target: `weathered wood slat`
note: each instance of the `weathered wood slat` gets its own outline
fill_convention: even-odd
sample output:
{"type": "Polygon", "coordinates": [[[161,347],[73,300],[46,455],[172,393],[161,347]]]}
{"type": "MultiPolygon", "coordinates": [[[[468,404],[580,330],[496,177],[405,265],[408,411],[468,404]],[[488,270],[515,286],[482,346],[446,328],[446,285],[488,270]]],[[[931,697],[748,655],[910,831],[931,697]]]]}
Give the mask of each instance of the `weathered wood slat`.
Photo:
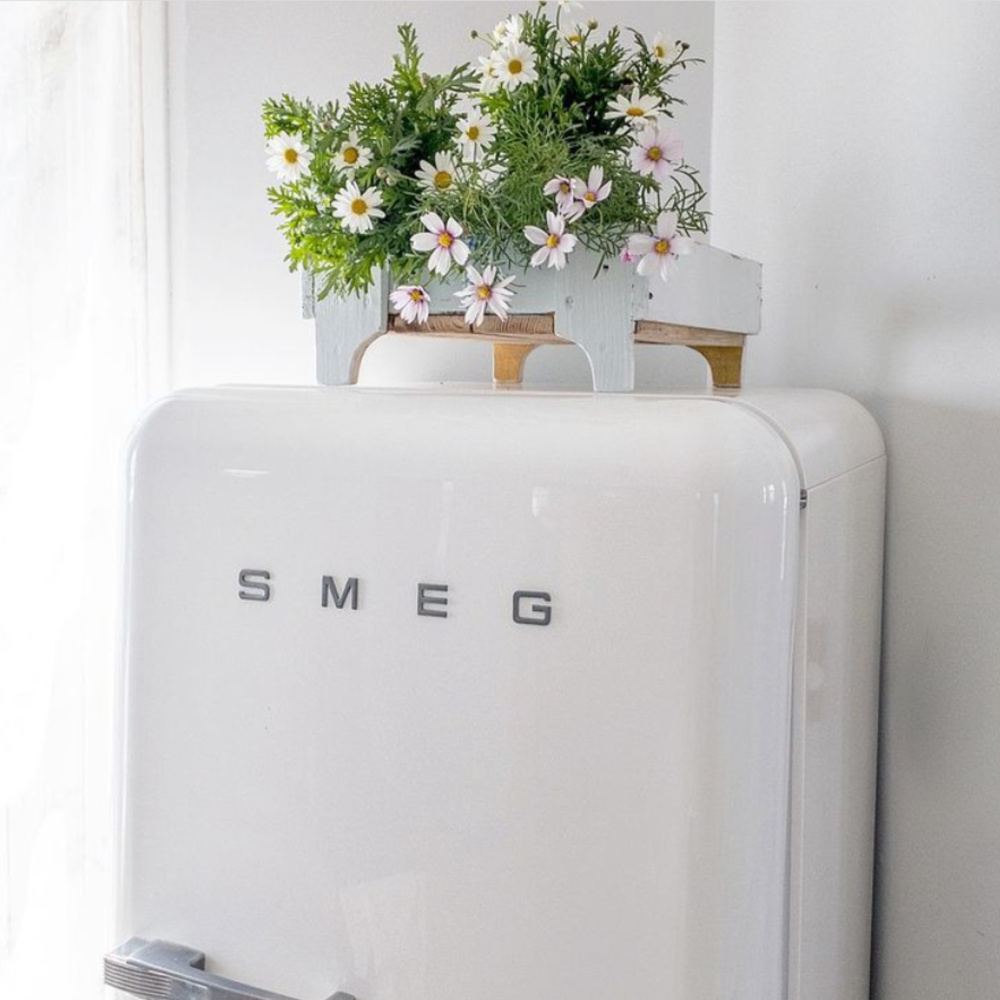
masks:
{"type": "Polygon", "coordinates": [[[754,335],[760,331],[762,272],[761,265],[754,261],[736,256],[718,248],[701,246],[690,255],[678,259],[669,280],[665,282],[657,278],[649,281],[649,303],[646,315],[649,319],[672,324],[754,335]]]}
{"type": "Polygon", "coordinates": [[[636,277],[635,268],[615,259],[602,265],[602,273],[594,278],[594,260],[573,254],[567,267],[556,274],[553,283],[556,289],[555,334],[574,343],[585,351],[591,366],[594,391],[627,392],[634,388],[634,284],[643,280],[636,277]]]}
{"type": "Polygon", "coordinates": [[[653,320],[638,320],[635,325],[635,339],[637,343],[691,346],[696,345],[729,346],[742,346],[747,335],[743,334],[660,322],[653,320]]]}
{"type": "Polygon", "coordinates": [[[440,313],[430,315],[426,323],[415,325],[406,324],[398,315],[390,315],[386,332],[431,337],[464,337],[514,343],[536,343],[541,336],[555,340],[554,314],[512,314],[505,322],[492,315],[486,316],[481,326],[473,327],[465,323],[463,313],[440,313]]]}
{"type": "Polygon", "coordinates": [[[371,342],[387,331],[389,278],[386,271],[375,274],[372,287],[362,296],[352,296],[341,299],[329,296],[323,299],[313,298],[312,307],[316,324],[317,366],[318,382],[327,385],[353,384],[357,379],[363,352],[371,342]]]}

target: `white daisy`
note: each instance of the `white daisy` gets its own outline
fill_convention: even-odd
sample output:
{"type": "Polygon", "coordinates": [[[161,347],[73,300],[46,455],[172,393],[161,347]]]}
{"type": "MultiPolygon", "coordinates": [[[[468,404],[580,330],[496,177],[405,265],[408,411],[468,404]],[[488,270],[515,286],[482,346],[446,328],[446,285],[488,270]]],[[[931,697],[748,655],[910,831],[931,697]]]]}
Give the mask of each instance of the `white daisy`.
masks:
{"type": "Polygon", "coordinates": [[[348,173],[349,177],[354,175],[354,171],[371,163],[371,151],[360,145],[359,138],[357,132],[351,132],[333,156],[333,161],[336,167],[348,173]]]}
{"type": "Polygon", "coordinates": [[[637,274],[647,276],[658,272],[661,278],[665,280],[679,256],[691,253],[695,246],[694,241],[677,232],[677,214],[673,212],[663,212],[658,216],[654,235],[636,234],[629,237],[626,252],[630,259],[640,258],[637,267],[637,274]]]}
{"type": "Polygon", "coordinates": [[[634,86],[630,96],[618,95],[611,102],[605,117],[609,119],[622,118],[635,127],[641,127],[646,124],[646,120],[655,116],[659,110],[659,101],[656,97],[641,95],[637,86],[634,86]]]}
{"type": "Polygon", "coordinates": [[[425,288],[418,285],[404,285],[397,288],[390,293],[390,301],[406,324],[423,323],[427,321],[429,314],[430,298],[425,288]]]}
{"type": "Polygon", "coordinates": [[[587,210],[608,197],[612,187],[612,182],[603,183],[603,168],[595,165],[590,171],[586,182],[579,178],[573,178],[573,196],[587,210]]]}
{"type": "Polygon", "coordinates": [[[545,195],[555,196],[556,207],[564,214],[574,206],[573,183],[572,179],[564,176],[556,176],[546,183],[542,190],[545,195]]]}
{"type": "Polygon", "coordinates": [[[529,47],[516,41],[510,41],[505,44],[495,53],[498,59],[497,74],[502,85],[508,90],[513,90],[524,83],[532,82],[538,78],[534,67],[535,57],[533,50],[529,47]]]}
{"type": "Polygon", "coordinates": [[[478,56],[480,65],[480,80],[479,89],[481,93],[486,94],[492,93],[499,89],[501,85],[498,71],[499,63],[496,52],[492,52],[489,56],[478,56]]]}
{"type": "Polygon", "coordinates": [[[363,193],[352,179],[339,191],[334,199],[333,210],[334,215],[342,220],[342,227],[354,232],[368,233],[373,227],[373,218],[384,218],[384,212],[378,207],[382,202],[381,193],[374,187],[368,188],[363,193]]]}
{"type": "Polygon", "coordinates": [[[661,31],[655,37],[650,47],[651,54],[661,63],[672,63],[678,58],[683,50],[679,42],[669,41],[661,31]]]}
{"type": "Polygon", "coordinates": [[[434,165],[425,160],[420,162],[420,168],[417,172],[416,176],[422,187],[432,190],[446,191],[454,184],[457,172],[453,158],[449,153],[439,152],[435,156],[434,165]]]}
{"type": "Polygon", "coordinates": [[[449,272],[453,261],[459,266],[464,266],[469,256],[469,246],[458,238],[463,234],[462,226],[451,217],[446,224],[437,213],[428,213],[420,217],[426,231],[411,236],[411,245],[415,251],[431,254],[428,264],[430,272],[445,275],[449,272]]]}
{"type": "Polygon", "coordinates": [[[268,154],[267,167],[276,174],[281,182],[296,182],[309,173],[309,164],[314,156],[299,136],[282,133],[268,140],[266,148],[268,154]]]}
{"type": "Polygon", "coordinates": [[[566,220],[564,216],[554,212],[547,212],[546,216],[548,228],[548,232],[538,227],[531,226],[525,227],[524,234],[530,242],[540,247],[533,255],[530,262],[532,267],[538,267],[547,262],[548,267],[553,267],[559,271],[566,267],[566,255],[572,252],[578,240],[574,235],[565,232],[566,220]]]}
{"type": "Polygon", "coordinates": [[[582,8],[583,4],[577,0],[556,0],[558,11],[560,13],[564,13],[575,8],[582,8]]]}
{"type": "Polygon", "coordinates": [[[508,287],[514,280],[513,276],[501,279],[493,265],[486,267],[481,275],[471,264],[467,269],[466,274],[469,284],[464,288],[455,294],[466,308],[464,321],[471,325],[481,326],[487,308],[502,320],[507,319],[507,310],[514,293],[508,287]]]}
{"type": "Polygon", "coordinates": [[[658,122],[647,126],[639,135],[629,155],[632,168],[639,173],[652,176],[659,184],[663,184],[680,164],[683,159],[683,141],[670,133],[658,122]]]}
{"type": "Polygon", "coordinates": [[[489,116],[483,113],[472,112],[459,122],[460,137],[463,157],[466,161],[476,162],[480,156],[491,144],[495,135],[495,130],[489,116]]]}
{"type": "Polygon", "coordinates": [[[497,24],[493,31],[492,36],[496,44],[502,45],[510,41],[518,42],[520,39],[522,28],[522,22],[519,15],[512,15],[497,24]]]}
{"type": "Polygon", "coordinates": [[[583,43],[586,36],[586,26],[579,22],[572,22],[563,29],[560,39],[560,47],[564,49],[578,49],[583,43]]]}

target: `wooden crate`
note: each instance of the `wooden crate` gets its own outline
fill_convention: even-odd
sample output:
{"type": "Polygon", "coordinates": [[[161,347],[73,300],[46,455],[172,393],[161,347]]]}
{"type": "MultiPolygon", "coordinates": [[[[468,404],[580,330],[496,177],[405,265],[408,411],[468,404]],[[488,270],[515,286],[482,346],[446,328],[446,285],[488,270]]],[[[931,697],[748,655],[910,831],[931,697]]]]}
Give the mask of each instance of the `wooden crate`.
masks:
{"type": "Polygon", "coordinates": [[[479,328],[466,325],[455,293],[464,283],[457,274],[445,285],[431,286],[431,314],[426,324],[408,326],[390,308],[391,277],[386,269],[376,274],[373,286],[363,296],[317,298],[311,274],[303,275],[303,315],[316,321],[317,375],[320,384],[337,385],[356,383],[363,353],[376,338],[388,333],[406,336],[467,338],[491,341],[494,346],[494,380],[501,385],[520,385],[526,355],[542,344],[577,344],[589,358],[595,391],[624,393],[634,388],[634,343],[683,345],[700,352],[709,364],[715,388],[739,388],[745,337],[759,332],[761,307],[761,264],[701,245],[690,256],[680,258],[668,281],[638,277],[634,265],[611,259],[602,266],[597,255],[578,250],[570,255],[565,270],[537,269],[520,273],[515,283],[516,294],[506,322],[489,314],[479,328]]]}

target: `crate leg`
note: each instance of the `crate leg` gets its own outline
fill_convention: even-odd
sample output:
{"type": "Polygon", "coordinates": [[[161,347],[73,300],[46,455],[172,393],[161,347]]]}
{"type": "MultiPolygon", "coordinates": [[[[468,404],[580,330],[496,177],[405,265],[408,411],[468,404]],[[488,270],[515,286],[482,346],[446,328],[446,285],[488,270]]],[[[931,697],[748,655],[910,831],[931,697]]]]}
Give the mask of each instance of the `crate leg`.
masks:
{"type": "Polygon", "coordinates": [[[317,352],[317,381],[323,385],[339,385],[354,384],[357,380],[362,357],[369,344],[387,331],[388,313],[388,280],[384,272],[379,271],[374,275],[372,287],[362,294],[338,298],[332,295],[320,300],[314,298],[307,306],[315,317],[317,352]]]}
{"type": "Polygon", "coordinates": [[[578,260],[570,259],[565,270],[556,277],[555,335],[577,344],[586,354],[591,366],[594,390],[598,392],[631,392],[634,388],[634,271],[616,259],[604,263],[601,276],[595,277],[592,259],[583,256],[578,260]]]}
{"type": "Polygon", "coordinates": [[[714,388],[740,388],[742,367],[743,345],[728,345],[724,346],[688,344],[695,350],[703,356],[709,364],[714,388]]]}
{"type": "Polygon", "coordinates": [[[524,365],[527,357],[537,345],[527,344],[493,343],[493,380],[496,385],[507,386],[516,386],[522,384],[524,365]]]}

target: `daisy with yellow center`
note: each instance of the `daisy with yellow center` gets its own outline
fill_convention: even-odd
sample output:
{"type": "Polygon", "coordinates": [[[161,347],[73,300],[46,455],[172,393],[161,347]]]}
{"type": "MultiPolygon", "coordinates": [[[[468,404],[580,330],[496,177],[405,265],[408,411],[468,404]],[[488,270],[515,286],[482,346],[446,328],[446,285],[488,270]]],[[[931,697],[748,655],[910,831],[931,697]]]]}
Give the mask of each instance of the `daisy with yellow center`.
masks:
{"type": "Polygon", "coordinates": [[[455,294],[466,308],[464,319],[467,324],[478,326],[482,323],[487,309],[504,321],[507,317],[507,311],[514,293],[508,286],[513,282],[514,277],[501,278],[493,265],[486,267],[481,274],[471,264],[466,271],[468,285],[455,294]]]}
{"type": "Polygon", "coordinates": [[[629,237],[624,255],[630,260],[638,259],[637,274],[644,276],[658,275],[665,280],[674,266],[678,257],[692,252],[695,248],[694,240],[677,232],[678,215],[673,212],[663,212],[658,216],[654,234],[634,234],[629,237]]]}
{"type": "Polygon", "coordinates": [[[333,162],[336,167],[353,177],[355,171],[369,165],[371,161],[371,151],[360,144],[357,132],[351,132],[333,156],[333,162]]]}
{"type": "Polygon", "coordinates": [[[282,133],[273,137],[268,141],[266,149],[268,154],[267,165],[268,169],[275,173],[282,183],[297,182],[309,173],[309,167],[313,155],[299,136],[282,133]]]}
{"type": "Polygon", "coordinates": [[[648,126],[638,135],[635,145],[629,153],[630,163],[633,169],[640,174],[651,176],[661,186],[673,173],[683,160],[683,142],[664,128],[660,122],[648,126]]]}
{"type": "Polygon", "coordinates": [[[489,56],[478,56],[480,65],[480,80],[479,89],[481,93],[486,94],[495,93],[501,86],[499,75],[499,63],[496,52],[491,52],[489,56]]]}
{"type": "Polygon", "coordinates": [[[414,234],[410,239],[411,245],[416,252],[429,253],[428,268],[433,273],[445,275],[449,272],[453,262],[460,267],[466,264],[470,251],[468,245],[459,238],[463,233],[462,226],[454,219],[450,217],[446,223],[434,212],[421,216],[421,222],[425,228],[425,232],[414,234]]]}
{"type": "Polygon", "coordinates": [[[555,176],[542,188],[545,195],[554,196],[557,209],[564,214],[572,208],[574,203],[573,188],[573,182],[571,178],[563,176],[555,176]]]}
{"type": "Polygon", "coordinates": [[[440,152],[435,155],[435,159],[433,164],[425,160],[420,162],[420,169],[416,172],[416,177],[422,187],[432,190],[441,191],[446,191],[455,183],[457,170],[452,156],[448,153],[440,152]]]}
{"type": "Polygon", "coordinates": [[[397,288],[390,293],[390,301],[393,307],[407,324],[423,323],[427,321],[429,315],[430,299],[425,287],[417,285],[405,285],[397,288]]]}
{"type": "Polygon", "coordinates": [[[560,40],[560,47],[564,49],[577,49],[582,46],[586,38],[586,26],[579,22],[575,22],[568,25],[563,31],[560,40]]]}
{"type": "Polygon", "coordinates": [[[577,202],[586,210],[607,199],[611,192],[612,184],[610,180],[606,183],[603,181],[604,173],[602,166],[595,166],[590,169],[587,181],[577,178],[573,178],[573,195],[577,202]]]}
{"type": "Polygon", "coordinates": [[[643,96],[636,85],[629,96],[619,95],[610,102],[609,109],[605,117],[609,119],[625,119],[632,127],[641,128],[647,124],[647,120],[655,116],[660,108],[659,99],[653,96],[643,96]]]}
{"type": "Polygon", "coordinates": [[[367,233],[373,228],[375,218],[383,218],[385,214],[379,207],[382,203],[381,193],[373,187],[369,188],[362,192],[352,179],[338,192],[333,202],[333,214],[341,220],[342,227],[356,233],[367,233]]]}
{"type": "Polygon", "coordinates": [[[497,63],[497,74],[501,85],[510,92],[525,83],[529,83],[537,80],[534,51],[528,46],[516,41],[508,41],[496,51],[497,63]]]}
{"type": "Polygon", "coordinates": [[[477,162],[481,157],[483,152],[491,145],[495,135],[495,131],[489,116],[485,114],[471,113],[459,122],[460,139],[462,146],[463,159],[468,162],[477,162]]]}
{"type": "Polygon", "coordinates": [[[682,49],[680,43],[667,40],[663,33],[659,32],[655,37],[650,47],[650,51],[656,60],[662,63],[672,63],[680,56],[682,49]]]}
{"type": "Polygon", "coordinates": [[[498,23],[494,29],[493,34],[494,42],[498,45],[503,45],[509,42],[516,42],[520,40],[522,25],[521,17],[518,15],[512,15],[505,20],[498,23]]]}
{"type": "Polygon", "coordinates": [[[538,267],[547,263],[548,267],[562,270],[566,265],[566,256],[576,247],[577,237],[565,232],[566,220],[564,215],[553,212],[546,212],[548,231],[534,226],[525,227],[524,234],[528,241],[540,248],[533,255],[530,261],[531,267],[538,267]]]}

